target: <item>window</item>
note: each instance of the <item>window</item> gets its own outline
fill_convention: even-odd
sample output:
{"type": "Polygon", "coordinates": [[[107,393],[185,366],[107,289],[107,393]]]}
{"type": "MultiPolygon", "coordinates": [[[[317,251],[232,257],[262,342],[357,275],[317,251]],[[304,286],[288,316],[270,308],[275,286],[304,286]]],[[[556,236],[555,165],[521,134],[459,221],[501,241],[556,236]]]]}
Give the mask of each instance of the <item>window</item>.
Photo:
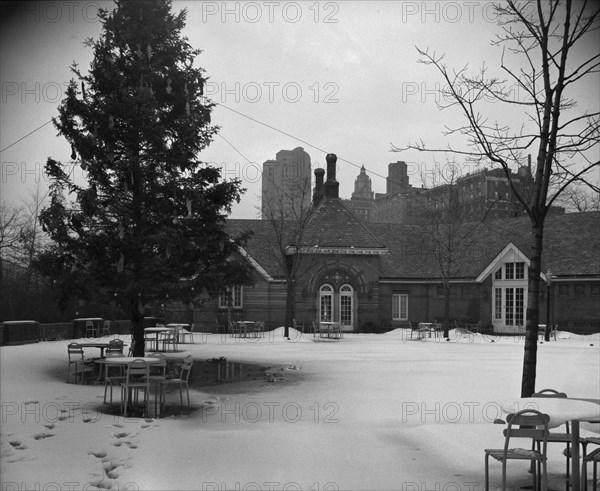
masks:
{"type": "Polygon", "coordinates": [[[408,294],[393,294],[392,299],[392,320],[408,320],[408,294]]]}
{"type": "Polygon", "coordinates": [[[558,287],[558,295],[561,296],[568,296],[569,294],[569,285],[567,284],[559,284],[558,287]]]}
{"type": "Polygon", "coordinates": [[[507,326],[523,326],[525,317],[525,289],[517,287],[518,288],[504,288],[504,315],[505,313],[504,321],[507,326]]]}
{"type": "Polygon", "coordinates": [[[496,272],[494,276],[494,279],[501,280],[502,278],[502,268],[499,268],[496,272]]]}
{"type": "Polygon", "coordinates": [[[523,262],[518,262],[513,264],[515,264],[515,279],[525,279],[525,263],[523,262]]]}
{"type": "Polygon", "coordinates": [[[600,296],[600,285],[596,284],[592,284],[590,288],[590,295],[593,296],[600,296]]]}
{"type": "Polygon", "coordinates": [[[514,263],[506,263],[505,266],[505,279],[510,280],[514,279],[514,263]]]}
{"type": "Polygon", "coordinates": [[[502,288],[495,288],[494,291],[494,319],[497,320],[501,320],[502,318],[502,288]]]}
{"type": "Polygon", "coordinates": [[[574,295],[577,296],[585,296],[585,285],[583,284],[576,284],[574,287],[574,295]]]}
{"type": "Polygon", "coordinates": [[[319,304],[320,302],[320,322],[333,322],[333,288],[328,284],[322,286],[319,293],[320,293],[319,304]]]}
{"type": "Polygon", "coordinates": [[[340,323],[345,326],[353,326],[353,288],[349,285],[343,285],[340,289],[340,323]]]}
{"type": "Polygon", "coordinates": [[[436,291],[436,295],[439,297],[443,297],[444,295],[444,288],[442,284],[441,286],[437,286],[436,291]]]}
{"type": "Polygon", "coordinates": [[[219,309],[226,309],[228,306],[228,297],[231,293],[231,306],[236,309],[242,309],[242,285],[235,285],[235,286],[228,288],[228,292],[220,295],[219,298],[219,309]]]}

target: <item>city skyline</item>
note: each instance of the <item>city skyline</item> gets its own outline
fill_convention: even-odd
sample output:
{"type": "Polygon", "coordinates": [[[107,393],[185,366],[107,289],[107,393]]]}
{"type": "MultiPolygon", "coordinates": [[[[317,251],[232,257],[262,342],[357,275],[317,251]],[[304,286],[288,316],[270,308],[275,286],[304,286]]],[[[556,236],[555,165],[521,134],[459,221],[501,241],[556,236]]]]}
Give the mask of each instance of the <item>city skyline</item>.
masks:
{"type": "MultiPolygon", "coordinates": [[[[447,66],[461,69],[467,62],[475,73],[483,63],[494,73],[500,73],[502,50],[489,42],[499,31],[490,2],[174,2],[173,12],[188,8],[187,25],[184,31],[193,46],[204,51],[196,59],[209,78],[204,94],[216,103],[212,119],[222,130],[199,158],[222,168],[224,178],[239,178],[247,190],[240,203],[233,208],[232,218],[254,218],[260,214],[261,165],[279,150],[301,147],[311,156],[311,168],[325,167],[325,154],[336,153],[341,196],[350,198],[355,180],[363,164],[376,192],[385,191],[388,163],[404,160],[412,183],[417,186],[423,173],[435,173],[438,163],[453,159],[452,155],[420,153],[416,151],[391,152],[392,144],[399,146],[422,140],[432,147],[443,148],[451,141],[464,146],[459,138],[448,139],[442,134],[445,125],[456,124],[458,111],[439,111],[435,104],[444,102],[439,92],[444,84],[434,69],[419,63],[418,47],[446,54],[447,66]]],[[[98,36],[101,26],[96,15],[99,7],[110,7],[111,2],[20,2],[18,8],[6,11],[2,21],[0,72],[2,83],[2,110],[0,115],[1,201],[18,202],[40,181],[44,193],[47,185],[42,170],[48,156],[68,164],[71,149],[49,121],[57,116],[63,88],[72,76],[68,68],[74,60],[84,72],[91,61],[91,51],[83,46],[84,38],[98,36]]],[[[591,77],[579,86],[577,95],[580,106],[598,109],[598,80],[591,77]]],[[[497,117],[501,123],[520,125],[521,120],[490,104],[490,117],[497,117]]],[[[483,168],[456,159],[464,174],[483,168]]],[[[581,46],[587,53],[596,46],[581,46]]]]}

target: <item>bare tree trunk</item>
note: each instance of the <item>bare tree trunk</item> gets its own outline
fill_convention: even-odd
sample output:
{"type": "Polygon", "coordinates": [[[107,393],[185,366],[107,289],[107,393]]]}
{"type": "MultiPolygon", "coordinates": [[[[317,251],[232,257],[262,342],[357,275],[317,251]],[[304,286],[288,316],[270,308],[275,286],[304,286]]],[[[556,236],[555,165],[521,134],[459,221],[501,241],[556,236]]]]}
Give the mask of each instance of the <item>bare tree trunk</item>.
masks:
{"type": "Polygon", "coordinates": [[[444,281],[444,316],[443,333],[445,338],[449,338],[449,327],[450,319],[449,321],[450,313],[450,287],[449,280],[447,277],[444,281]]]}
{"type": "Polygon", "coordinates": [[[529,269],[528,288],[528,302],[526,314],[526,324],[523,365],[521,391],[521,397],[529,397],[535,392],[537,353],[538,330],[539,316],[539,296],[541,265],[542,249],[544,226],[542,221],[533,216],[532,221],[532,255],[529,269]]]}
{"type": "Polygon", "coordinates": [[[144,322],[143,312],[140,311],[140,300],[136,295],[132,295],[131,300],[131,329],[133,348],[133,356],[138,357],[143,357],[145,352],[144,326],[144,322]]]}

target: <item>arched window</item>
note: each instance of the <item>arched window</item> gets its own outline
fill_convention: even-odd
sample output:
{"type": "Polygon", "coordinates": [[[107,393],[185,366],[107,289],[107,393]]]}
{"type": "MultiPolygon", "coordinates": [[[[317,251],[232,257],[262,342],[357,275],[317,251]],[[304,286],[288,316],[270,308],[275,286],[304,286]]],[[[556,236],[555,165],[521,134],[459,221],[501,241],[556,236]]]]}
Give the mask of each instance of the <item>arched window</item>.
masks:
{"type": "Polygon", "coordinates": [[[333,322],[333,294],[334,292],[332,286],[328,284],[321,285],[319,292],[319,322],[333,322]]]}
{"type": "Polygon", "coordinates": [[[339,304],[340,302],[340,324],[343,326],[353,326],[353,305],[354,291],[351,285],[346,284],[341,286],[340,291],[339,304]]]}

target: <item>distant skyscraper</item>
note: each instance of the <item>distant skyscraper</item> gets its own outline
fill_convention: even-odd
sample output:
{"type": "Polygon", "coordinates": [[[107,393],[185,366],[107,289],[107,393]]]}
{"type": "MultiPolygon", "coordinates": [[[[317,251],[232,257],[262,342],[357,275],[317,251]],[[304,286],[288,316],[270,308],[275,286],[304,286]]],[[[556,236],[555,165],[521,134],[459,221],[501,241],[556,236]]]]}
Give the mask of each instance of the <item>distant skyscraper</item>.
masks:
{"type": "Polygon", "coordinates": [[[302,147],[298,147],[292,150],[281,150],[277,152],[275,160],[268,160],[263,163],[261,218],[268,219],[283,213],[291,218],[303,209],[305,214],[311,202],[311,163],[309,154],[304,151],[302,147]]]}

